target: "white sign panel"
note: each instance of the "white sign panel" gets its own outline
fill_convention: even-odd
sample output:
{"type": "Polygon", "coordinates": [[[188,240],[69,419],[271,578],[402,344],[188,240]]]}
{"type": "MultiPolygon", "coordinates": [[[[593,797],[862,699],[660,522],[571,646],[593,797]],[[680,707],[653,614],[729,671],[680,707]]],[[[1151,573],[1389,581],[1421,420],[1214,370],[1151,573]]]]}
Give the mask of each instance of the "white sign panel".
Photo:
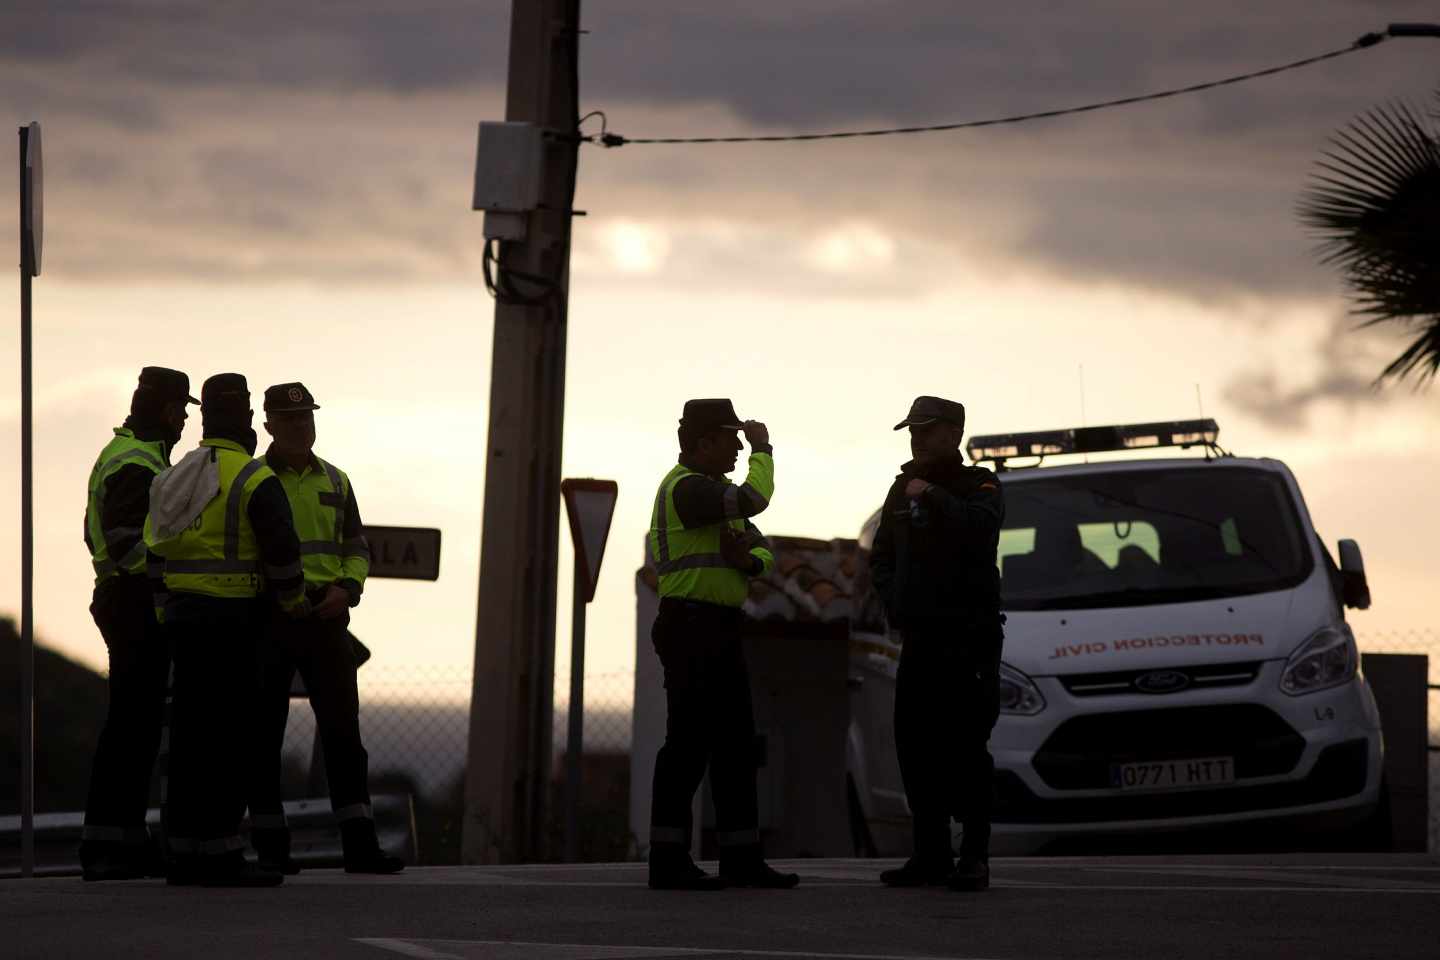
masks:
{"type": "Polygon", "coordinates": [[[577,576],[585,575],[584,597],[587,602],[593,599],[616,501],[618,497],[618,486],[613,480],[565,479],[561,485],[569,519],[575,551],[580,561],[577,565],[577,576]]]}
{"type": "Polygon", "coordinates": [[[23,218],[22,229],[26,249],[23,254],[28,257],[28,266],[31,276],[40,276],[43,245],[43,167],[41,145],[41,132],[39,123],[32,122],[25,129],[25,151],[23,177],[25,189],[22,199],[23,218]]]}
{"type": "Polygon", "coordinates": [[[438,580],[440,559],[441,530],[428,528],[387,527],[366,525],[363,531],[371,550],[369,577],[429,580],[438,580]]]}

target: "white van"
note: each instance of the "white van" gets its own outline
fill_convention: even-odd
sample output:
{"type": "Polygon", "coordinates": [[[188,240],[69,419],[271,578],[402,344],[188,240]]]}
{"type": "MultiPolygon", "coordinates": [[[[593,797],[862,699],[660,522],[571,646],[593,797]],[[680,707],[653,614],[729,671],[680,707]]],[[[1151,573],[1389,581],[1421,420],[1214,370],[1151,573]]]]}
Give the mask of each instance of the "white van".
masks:
{"type": "MultiPolygon", "coordinates": [[[[1007,621],[1001,671],[1001,714],[990,741],[996,764],[995,845],[997,852],[1036,850],[1059,838],[1279,822],[1343,829],[1376,813],[1383,788],[1380,720],[1343,610],[1369,606],[1361,553],[1354,541],[1340,540],[1338,567],[1315,531],[1293,473],[1279,460],[1232,457],[1219,449],[1213,419],[973,438],[968,447],[972,460],[996,465],[1007,506],[998,552],[1007,621]],[[1159,447],[1195,448],[1204,456],[1138,459],[1109,455],[1159,447]],[[1103,462],[1075,462],[1081,454],[1104,457],[1103,462]],[[1009,462],[1034,457],[1024,468],[1009,462]]],[[[892,714],[900,635],[887,627],[878,599],[861,583],[851,638],[850,802],[856,843],[861,852],[904,853],[908,846],[908,813],[894,752],[892,714]]],[[[862,528],[860,548],[868,552],[880,519],[877,511],[862,528]]]]}

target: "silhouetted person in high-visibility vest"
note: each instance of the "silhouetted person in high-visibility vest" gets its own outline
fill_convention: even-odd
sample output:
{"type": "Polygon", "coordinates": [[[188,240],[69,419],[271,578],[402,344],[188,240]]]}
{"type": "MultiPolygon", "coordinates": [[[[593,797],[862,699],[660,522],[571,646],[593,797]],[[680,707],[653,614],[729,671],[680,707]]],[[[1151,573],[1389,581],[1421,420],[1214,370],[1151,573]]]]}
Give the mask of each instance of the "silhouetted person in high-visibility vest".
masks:
{"type": "Polygon", "coordinates": [[[270,596],[291,617],[309,613],[297,539],[285,490],[272,471],[253,457],[256,443],[245,377],[231,373],[209,377],[201,391],[203,442],[152,483],[144,536],[156,602],[174,658],[165,828],[170,857],[167,881],[172,885],[229,886],[272,886],[283,882],[283,874],[256,868],[246,860],[239,828],[246,807],[245,783],[251,751],[249,732],[259,694],[259,646],[270,596]]]}
{"type": "Polygon", "coordinates": [[[293,875],[299,868],[291,857],[291,839],[281,800],[281,757],[293,676],[299,670],[315,715],[325,761],[333,812],[340,826],[345,870],[352,873],[397,873],[405,862],[383,852],[378,843],[368,784],[368,757],[359,732],[356,647],[347,629],[350,609],[359,604],[371,557],[352,485],[346,473],[314,454],[316,400],[302,383],[273,385],[264,392],[265,428],[273,438],[262,460],[276,474],[288,495],[300,544],[310,615],[296,619],[275,613],[270,617],[263,648],[263,690],[256,725],[256,752],[249,793],[252,840],[262,866],[293,875]]]}
{"type": "Polygon", "coordinates": [[[84,880],[127,879],[163,873],[163,860],[146,827],[151,778],[161,740],[164,704],[170,660],[145,575],[146,550],[142,538],[152,480],[170,465],[170,452],[179,440],[188,415],[187,405],[200,402],[189,395],[189,379],[183,372],[160,367],[144,367],[132,397],[129,416],[100,453],[90,475],[85,516],[85,539],[95,572],[95,585],[90,609],[107,647],[109,698],[107,716],[97,744],[87,798],[80,855],[84,880]]]}
{"type": "Polygon", "coordinates": [[[774,558],[761,534],[748,519],[767,508],[774,489],[774,466],[768,431],[762,422],[739,420],[729,399],[687,401],[679,427],[680,461],[661,482],[652,516],[649,546],[659,579],[659,610],[651,635],[664,671],[667,711],[666,739],[657,756],[653,782],[648,885],[658,889],[717,889],[725,886],[794,887],[799,876],[775,872],[762,858],[757,810],[755,730],[749,677],[741,646],[742,605],[747,596],[749,579],[773,569],[774,558]],[[720,850],[720,877],[705,874],[690,858],[691,802],[709,767],[716,811],[716,837],[720,850]],[[752,448],[746,479],[738,486],[725,477],[736,465],[741,430],[752,448]]]}

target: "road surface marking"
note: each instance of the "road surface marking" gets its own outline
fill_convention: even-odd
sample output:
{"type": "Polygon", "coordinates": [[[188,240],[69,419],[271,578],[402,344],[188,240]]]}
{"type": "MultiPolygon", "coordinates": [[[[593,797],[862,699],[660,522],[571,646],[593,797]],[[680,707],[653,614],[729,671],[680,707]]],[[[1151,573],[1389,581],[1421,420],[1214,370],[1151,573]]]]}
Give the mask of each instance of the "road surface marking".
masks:
{"type": "Polygon", "coordinates": [[[357,942],[428,960],[465,960],[476,957],[502,955],[510,948],[520,948],[550,960],[605,960],[609,958],[694,956],[699,957],[712,955],[798,958],[802,960],[980,960],[976,958],[945,957],[902,954],[864,954],[748,949],[606,945],[506,941],[434,939],[356,938],[357,942]],[[426,946],[431,944],[444,948],[481,948],[461,953],[449,953],[426,946]]]}

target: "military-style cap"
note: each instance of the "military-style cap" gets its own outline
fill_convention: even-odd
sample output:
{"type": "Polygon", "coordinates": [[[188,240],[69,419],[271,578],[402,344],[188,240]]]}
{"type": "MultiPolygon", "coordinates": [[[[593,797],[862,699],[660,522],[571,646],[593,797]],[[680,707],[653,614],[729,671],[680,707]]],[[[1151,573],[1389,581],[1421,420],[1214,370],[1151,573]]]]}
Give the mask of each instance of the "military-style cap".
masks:
{"type": "Polygon", "coordinates": [[[189,377],[181,371],[155,366],[145,366],[140,372],[136,392],[143,392],[163,402],[184,402],[197,405],[200,401],[189,395],[189,377]]]}
{"type": "Polygon", "coordinates": [[[721,429],[742,430],[743,423],[735,411],[731,399],[695,399],[685,402],[680,425],[702,431],[721,429]]]}
{"type": "Polygon", "coordinates": [[[963,429],[965,424],[965,410],[962,404],[932,396],[920,396],[915,399],[906,418],[893,428],[897,431],[912,426],[928,424],[938,420],[950,423],[963,429]]]}
{"type": "Polygon", "coordinates": [[[221,373],[210,377],[202,384],[201,399],[202,411],[207,410],[225,411],[232,410],[249,410],[250,395],[245,377],[237,373],[221,373]]]}
{"type": "Polygon", "coordinates": [[[265,390],[263,410],[267,413],[284,413],[320,410],[313,396],[303,384],[298,382],[276,384],[265,390]]]}

